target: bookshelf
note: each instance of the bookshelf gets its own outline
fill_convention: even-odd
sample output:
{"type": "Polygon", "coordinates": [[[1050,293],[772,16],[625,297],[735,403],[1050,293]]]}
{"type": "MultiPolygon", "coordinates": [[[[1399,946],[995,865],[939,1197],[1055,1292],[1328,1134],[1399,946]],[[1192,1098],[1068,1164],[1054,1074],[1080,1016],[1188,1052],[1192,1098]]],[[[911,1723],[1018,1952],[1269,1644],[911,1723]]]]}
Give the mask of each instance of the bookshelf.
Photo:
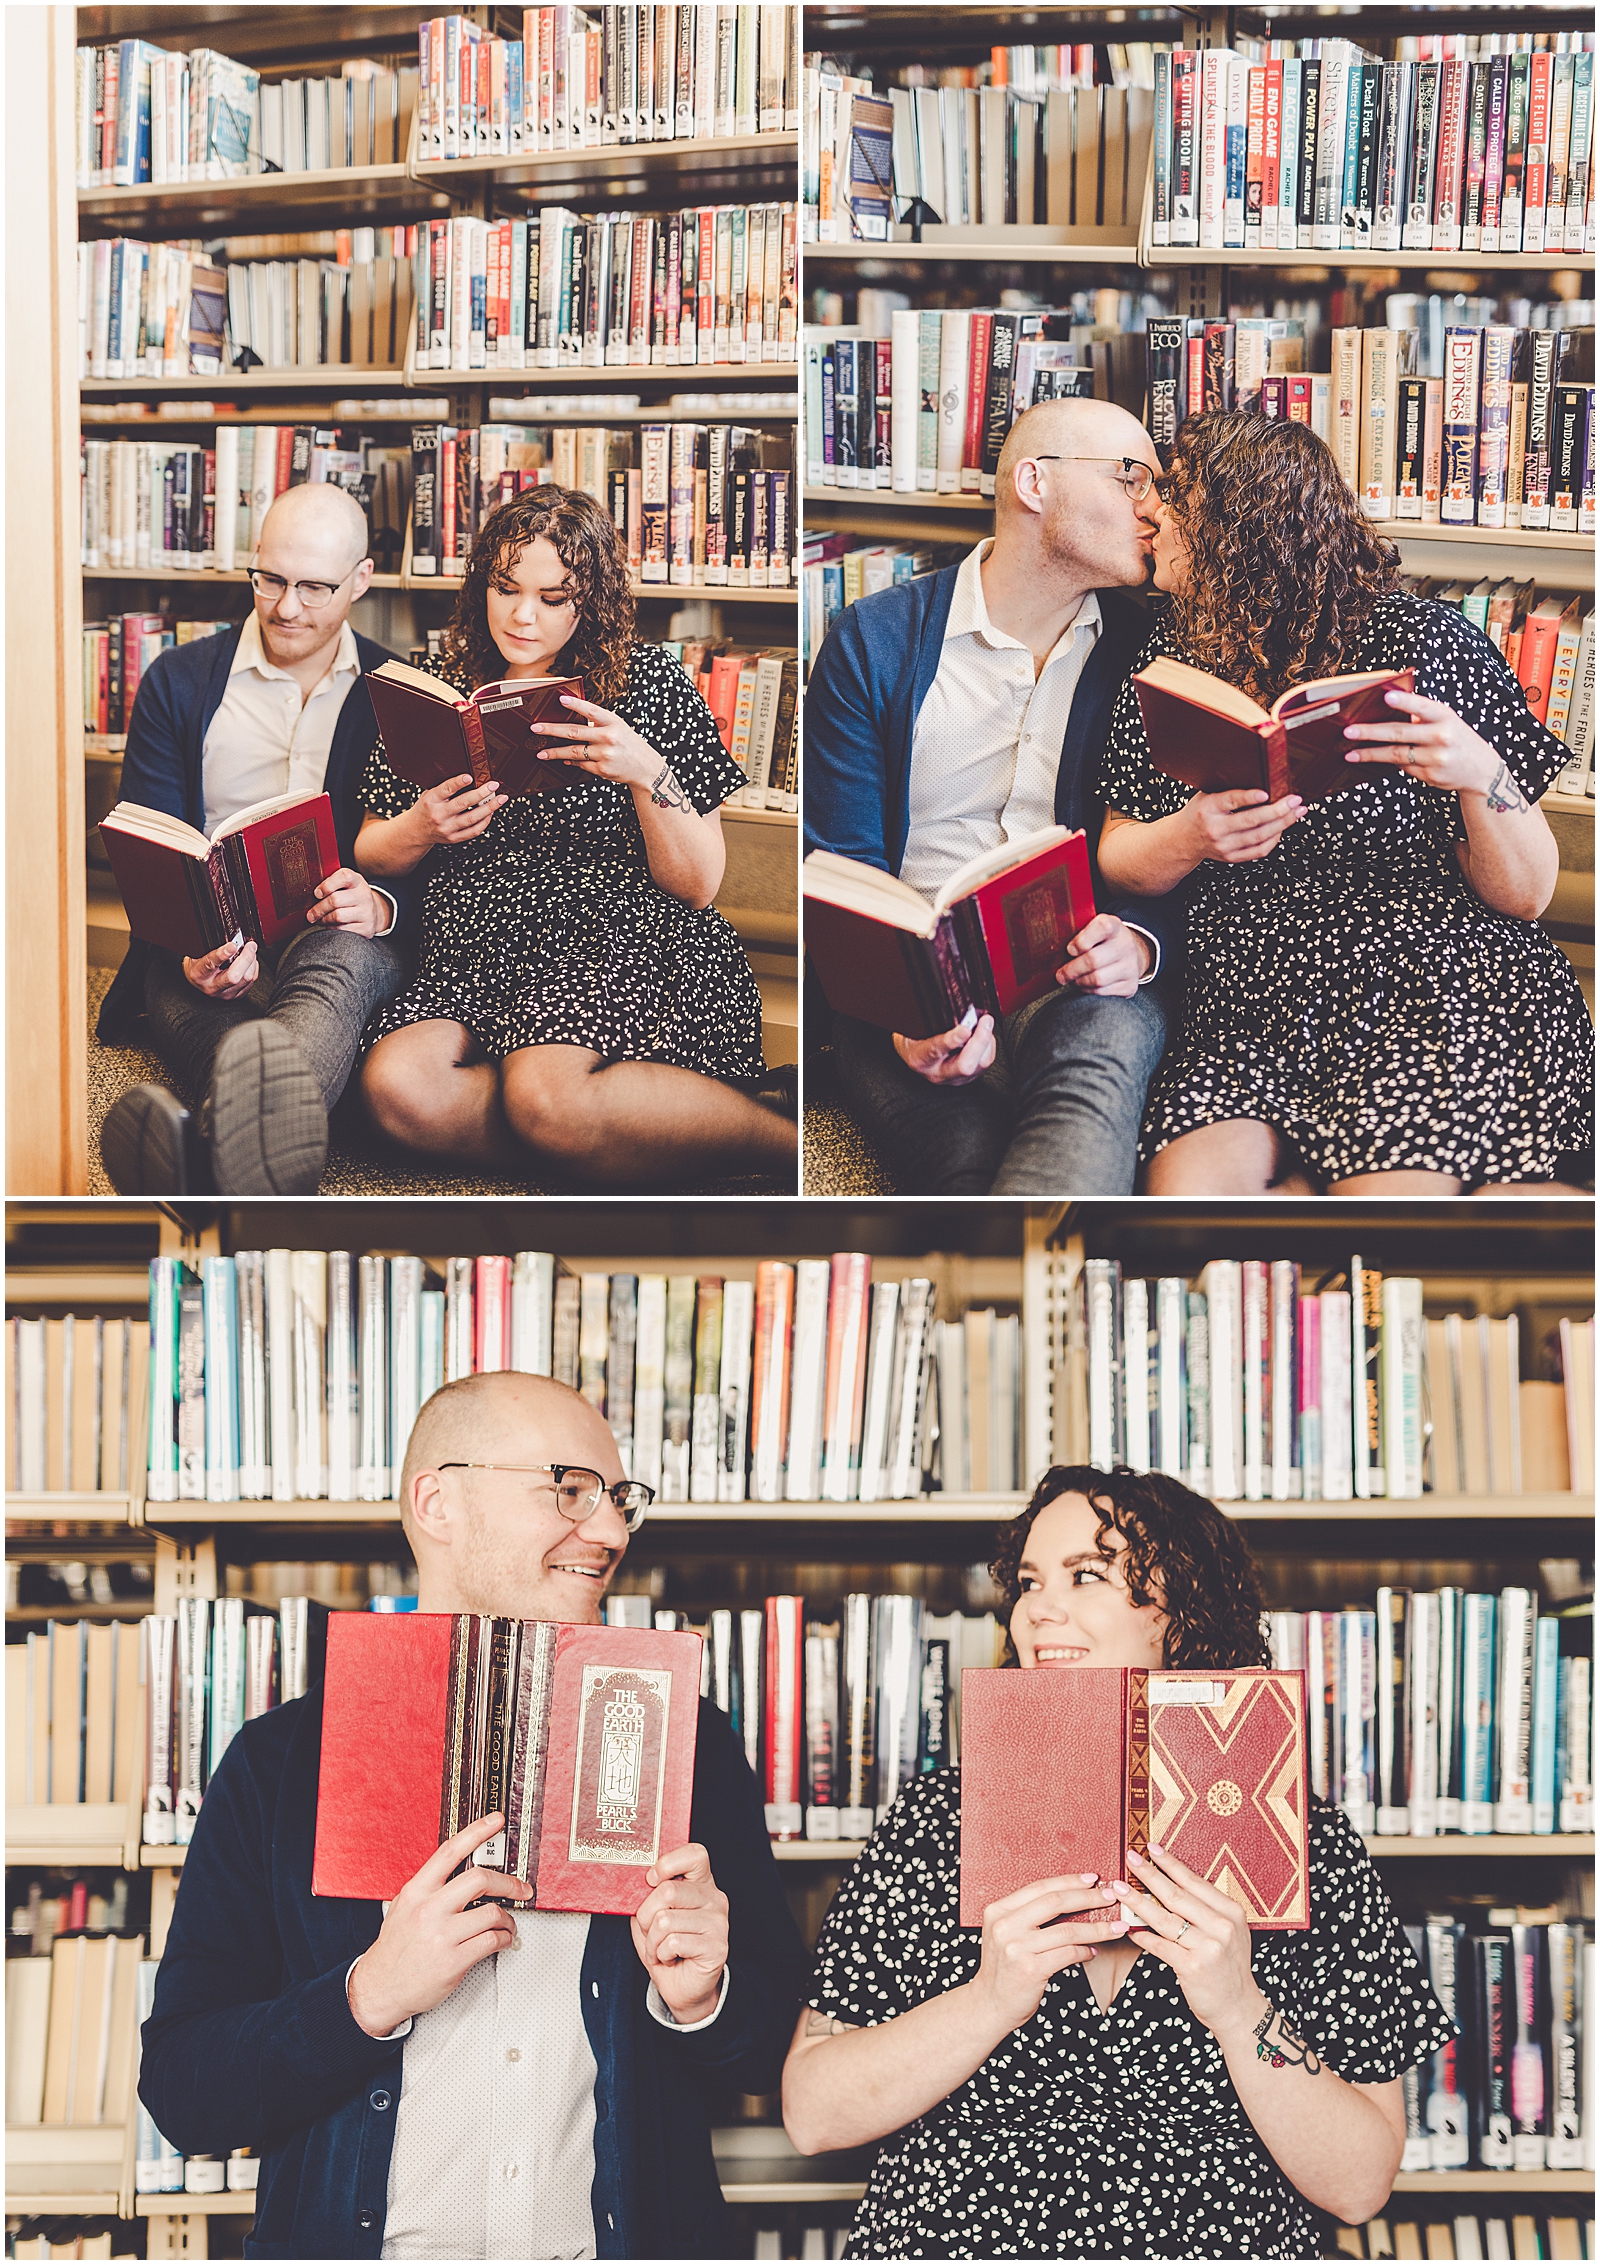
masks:
{"type": "MultiPolygon", "coordinates": [[[[1308,1275],[1346,1263],[1353,1244],[1375,1265],[1423,1275],[1430,1310],[1586,1312],[1593,1303],[1591,1220],[1583,1205],[1481,1205],[1470,1250],[1441,1206],[1357,1205],[1331,1223],[1322,1208],[1096,1202],[1066,1206],[913,1203],[644,1206],[569,1203],[540,1206],[538,1240],[578,1268],[750,1273],[758,1258],[869,1250],[877,1275],[931,1274],[949,1311],[985,1301],[1021,1310],[1026,1359],[1025,1439],[1030,1470],[1056,1458],[1049,1321],[1089,1256],[1120,1256],[1127,1271],[1195,1273],[1211,1255],[1297,1256],[1308,1275]]],[[[652,1512],[629,1554],[640,1578],[659,1569],[665,1602],[698,1610],[737,1578],[741,1599],[797,1587],[827,1612],[843,1586],[934,1586],[987,1556],[995,1527],[1023,1503],[1019,1493],[882,1503],[670,1504],[652,1512]]],[[[104,1231],[87,1206],[11,1205],[5,1286],[11,1310],[139,1312],[146,1297],[144,1258],[276,1245],[457,1253],[506,1248],[529,1234],[490,1204],[427,1206],[370,1200],[340,1207],[286,1203],[109,1207],[104,1231]]],[[[1364,1602],[1376,1582],[1542,1582],[1561,1567],[1592,1591],[1593,1500],[1569,1492],[1381,1503],[1228,1502],[1256,1550],[1273,1606],[1322,1598],[1320,1565],[1364,1602]]],[[[223,1594],[231,1568],[403,1550],[393,1503],[148,1503],[138,1491],[126,1497],[15,1495],[6,1504],[13,1547],[49,1531],[52,1554],[84,1547],[97,1527],[154,1557],[154,1609],[169,1610],[176,1593],[223,1594]]],[[[1367,1837],[1367,1845],[1406,1911],[1458,1894],[1592,1913],[1592,1833],[1367,1837]]],[[[798,2158],[764,2102],[758,2120],[727,2121],[715,2134],[724,2192],[748,2230],[757,2211],[818,2211],[837,2224],[862,2193],[870,2156],[798,2158]]],[[[139,1844],[139,1815],[103,1814],[7,1812],[7,1863],[115,1863],[149,1880],[152,1947],[159,1954],[185,1852],[139,1844]]],[[[1394,2194],[1471,2209],[1496,2196],[1585,2196],[1593,2187],[1587,2171],[1402,2173],[1394,2194]]],[[[250,2213],[249,2194],[131,2196],[120,2202],[175,2254],[203,2255],[207,2219],[250,2213]]],[[[860,1841],[779,1842],[774,1849],[801,1923],[813,1929],[860,1841]]],[[[66,2212],[111,2208],[107,2190],[70,2200],[54,2187],[47,2206],[66,2212]]],[[[7,2206],[41,2214],[46,2200],[19,2194],[7,2206]]]]}
{"type": "MultiPolygon", "coordinates": [[[[1160,289],[1172,314],[1225,315],[1235,281],[1258,275],[1269,306],[1276,292],[1328,287],[1500,292],[1524,276],[1533,295],[1592,296],[1593,256],[1573,253],[1274,252],[1157,247],[1151,241],[1152,178],[1147,172],[1134,240],[1096,243],[1093,230],[926,226],[915,244],[905,223],[894,223],[889,243],[807,243],[805,258],[824,292],[869,285],[901,292],[915,305],[995,303],[1008,284],[1036,303],[1091,285],[1160,289]]],[[[1145,9],[1134,24],[1124,11],[1087,5],[1032,13],[998,7],[943,15],[923,7],[883,6],[866,14],[840,0],[823,0],[806,11],[806,50],[834,58],[842,71],[871,71],[878,92],[896,67],[913,58],[935,67],[987,62],[991,43],[1106,42],[1136,31],[1140,38],[1190,48],[1226,46],[1236,38],[1326,37],[1336,26],[1314,7],[1145,9]]],[[[1595,547],[1591,534],[1453,529],[1390,521],[1380,530],[1397,544],[1405,571],[1471,581],[1490,575],[1572,591],[1593,591],[1595,547]]],[[[807,486],[802,493],[807,530],[840,531],[863,541],[941,542],[969,547],[988,531],[993,506],[977,498],[807,486]]],[[[1550,796],[1543,803],[1557,841],[1562,870],[1544,921],[1593,990],[1594,804],[1589,798],[1550,796]]],[[[1524,29],[1526,12],[1490,7],[1432,10],[1424,20],[1400,8],[1364,7],[1342,32],[1378,45],[1401,33],[1524,29]]],[[[1559,2],[1536,12],[1538,28],[1581,29],[1593,22],[1589,11],[1559,2]]],[[[1343,322],[1371,322],[1364,312],[1343,314],[1343,322]]]]}
{"type": "MultiPolygon", "coordinates": [[[[81,1193],[87,1184],[88,1047],[81,1002],[90,966],[116,966],[127,946],[126,916],[103,874],[84,871],[85,829],[116,797],[115,748],[83,745],[76,661],[84,616],[171,596],[187,582],[206,587],[197,612],[231,613],[241,574],[78,567],[73,439],[79,402],[140,412],[193,402],[194,416],[91,420],[84,431],[190,438],[215,423],[334,419],[396,444],[417,416],[473,427],[493,416],[490,396],[574,397],[573,408],[541,408],[539,424],[612,422],[591,403],[616,391],[631,401],[618,424],[666,418],[673,395],[735,396],[726,414],[740,421],[792,426],[798,417],[797,364],[542,370],[412,371],[410,343],[401,366],[231,370],[211,376],[77,379],[75,242],[116,236],[209,238],[420,222],[466,211],[488,220],[567,198],[587,209],[795,197],[799,135],[782,132],[533,156],[418,163],[415,130],[401,162],[205,182],[74,191],[74,47],[141,34],[169,46],[208,44],[265,72],[335,72],[353,55],[416,63],[418,13],[403,7],[314,5],[300,8],[57,9],[8,24],[8,147],[31,157],[13,162],[14,273],[42,314],[51,352],[28,356],[19,333],[8,370],[8,450],[19,504],[9,539],[10,628],[19,645],[57,653],[56,671],[8,690],[8,738],[24,755],[10,765],[12,836],[9,1001],[17,1065],[8,1100],[12,1187],[27,1193],[81,1193]]],[[[727,811],[728,862],[721,897],[761,987],[768,1059],[793,1060],[798,1052],[797,816],[792,812],[727,811]]],[[[798,646],[796,587],[744,591],[700,584],[636,587],[641,632],[798,646]]],[[[453,586],[404,572],[380,574],[353,613],[354,627],[403,653],[443,622],[453,586]]]]}

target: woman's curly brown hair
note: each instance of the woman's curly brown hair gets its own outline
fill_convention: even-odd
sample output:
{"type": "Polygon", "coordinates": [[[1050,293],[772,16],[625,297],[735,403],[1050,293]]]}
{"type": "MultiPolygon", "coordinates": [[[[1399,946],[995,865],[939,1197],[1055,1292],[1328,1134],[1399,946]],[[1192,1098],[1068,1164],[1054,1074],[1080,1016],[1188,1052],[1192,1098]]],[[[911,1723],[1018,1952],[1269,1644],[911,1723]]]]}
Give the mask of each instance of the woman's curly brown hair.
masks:
{"type": "Polygon", "coordinates": [[[1004,1598],[1007,1623],[1021,1593],[1019,1565],[1032,1525],[1044,1506],[1066,1493],[1086,1496],[1098,1519],[1097,1551],[1109,1563],[1116,1554],[1107,1537],[1117,1532],[1127,1545],[1122,1572],[1135,1605],[1157,1606],[1166,1614],[1162,1663],[1168,1667],[1230,1669],[1271,1665],[1270,1652],[1261,1624],[1264,1599],[1257,1570],[1238,1528],[1208,1501],[1169,1477],[1118,1467],[1109,1473],[1087,1467],[1054,1467],[1040,1482],[1025,1510],[999,1531],[990,1571],[1004,1598]]]}
{"type": "Polygon", "coordinates": [[[609,515],[586,493],[544,484],[498,505],[487,514],[472,545],[444,646],[445,660],[465,667],[475,686],[504,678],[508,664],[489,633],[486,597],[491,585],[505,575],[524,549],[540,536],[551,542],[564,567],[578,618],[574,636],[560,658],[556,672],[583,676],[589,699],[611,708],[625,689],[636,633],[634,600],[629,587],[626,555],[609,515]]]}
{"type": "Polygon", "coordinates": [[[1303,424],[1229,410],[1187,419],[1177,432],[1162,495],[1189,552],[1188,589],[1172,598],[1169,620],[1177,643],[1196,664],[1267,704],[1290,686],[1352,668],[1363,626],[1377,601],[1398,588],[1399,552],[1372,531],[1327,445],[1303,424]]]}

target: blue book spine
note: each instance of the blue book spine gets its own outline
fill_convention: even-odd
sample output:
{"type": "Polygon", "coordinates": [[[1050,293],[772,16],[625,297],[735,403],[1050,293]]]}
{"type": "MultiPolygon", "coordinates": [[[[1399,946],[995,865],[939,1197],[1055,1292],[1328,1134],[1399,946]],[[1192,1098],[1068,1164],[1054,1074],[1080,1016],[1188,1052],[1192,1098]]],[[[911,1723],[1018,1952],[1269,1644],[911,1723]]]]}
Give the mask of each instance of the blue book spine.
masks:
{"type": "Polygon", "coordinates": [[[823,562],[823,591],[824,633],[843,610],[844,604],[842,562],[836,560],[823,562]]]}
{"type": "Polygon", "coordinates": [[[420,1299],[420,1395],[423,1402],[443,1386],[444,1379],[444,1339],[445,1299],[443,1291],[424,1291],[420,1299]]]}
{"type": "Polygon", "coordinates": [[[1301,64],[1297,57],[1283,61],[1280,115],[1280,154],[1277,245],[1279,249],[1296,250],[1296,217],[1298,201],[1298,163],[1301,120],[1300,115],[1301,64]]]}
{"type": "Polygon", "coordinates": [[[138,148],[138,126],[141,81],[147,109],[149,83],[148,64],[143,55],[143,43],[135,38],[118,43],[118,74],[112,182],[114,186],[134,186],[138,177],[134,170],[138,148]]]}
{"type": "Polygon", "coordinates": [[[108,305],[107,365],[110,376],[124,375],[121,369],[121,306],[125,239],[118,238],[113,241],[110,263],[108,305]]]}
{"type": "Polygon", "coordinates": [[[520,40],[506,41],[506,86],[508,149],[510,154],[518,154],[524,147],[523,126],[524,104],[524,43],[520,40]]]}
{"type": "Polygon", "coordinates": [[[1557,1730],[1561,1691],[1559,1643],[1560,1623],[1551,1615],[1540,1615],[1535,1625],[1531,1795],[1534,1834],[1554,1833],[1558,1787],[1557,1768],[1557,1730]]]}
{"type": "Polygon", "coordinates": [[[1496,1600],[1493,1595],[1469,1593],[1463,1601],[1463,1668],[1461,1714],[1463,1767],[1460,1830],[1468,1834],[1485,1834],[1493,1830],[1496,1664],[1496,1600]]]}
{"type": "Polygon", "coordinates": [[[821,359],[821,452],[824,485],[836,485],[837,353],[833,343],[823,347],[821,359]]]}
{"type": "Polygon", "coordinates": [[[1340,248],[1365,248],[1366,240],[1357,223],[1357,198],[1363,86],[1367,66],[1353,60],[1349,66],[1342,182],[1339,203],[1340,248]]]}
{"type": "Polygon", "coordinates": [[[1247,123],[1230,118],[1225,125],[1224,159],[1225,180],[1224,199],[1226,220],[1225,243],[1232,246],[1236,238],[1242,249],[1247,157],[1247,123]]]}

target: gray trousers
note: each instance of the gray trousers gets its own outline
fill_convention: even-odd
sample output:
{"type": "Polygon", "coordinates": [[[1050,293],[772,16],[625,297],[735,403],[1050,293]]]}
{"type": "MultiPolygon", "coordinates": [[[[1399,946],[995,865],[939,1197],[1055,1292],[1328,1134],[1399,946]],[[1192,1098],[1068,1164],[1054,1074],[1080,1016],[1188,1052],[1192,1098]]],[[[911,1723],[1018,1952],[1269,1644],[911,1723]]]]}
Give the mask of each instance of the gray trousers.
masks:
{"type": "Polygon", "coordinates": [[[145,1004],[157,1049],[168,1066],[199,1099],[209,1091],[216,1053],[231,1030],[264,1017],[294,1039],[330,1111],[343,1093],[356,1059],[362,1033],[375,1008],[399,989],[406,976],[406,957],[388,937],[367,938],[340,929],[308,928],[274,952],[262,955],[262,973],[245,997],[230,1001],[207,998],[188,981],[178,956],[159,950],[152,954],[145,980],[145,1004]]]}

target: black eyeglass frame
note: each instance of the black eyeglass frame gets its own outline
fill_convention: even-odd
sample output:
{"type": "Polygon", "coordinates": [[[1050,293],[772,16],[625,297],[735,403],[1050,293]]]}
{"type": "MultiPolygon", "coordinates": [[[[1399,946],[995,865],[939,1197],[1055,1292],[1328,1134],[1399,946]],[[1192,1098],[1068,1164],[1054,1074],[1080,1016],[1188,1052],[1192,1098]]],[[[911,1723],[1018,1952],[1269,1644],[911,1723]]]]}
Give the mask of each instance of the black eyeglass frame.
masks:
{"type": "Polygon", "coordinates": [[[608,1485],[591,1467],[548,1464],[533,1466],[513,1466],[477,1461],[448,1461],[435,1466],[440,1470],[449,1469],[488,1470],[528,1475],[549,1475],[558,1495],[565,1479],[577,1473],[594,1480],[594,1493],[581,1515],[570,1523],[581,1525],[594,1515],[603,1496],[609,1498],[631,1533],[638,1532],[657,1492],[643,1482],[625,1479],[608,1485]],[[620,1495],[644,1498],[631,1502],[617,1499],[620,1495]]]}
{"type": "Polygon", "coordinates": [[[337,593],[357,572],[364,560],[358,560],[341,580],[333,584],[317,581],[289,583],[285,578],[253,566],[246,570],[253,593],[279,599],[292,588],[301,607],[308,612],[319,612],[332,602],[337,593]],[[312,589],[326,592],[323,597],[308,599],[303,593],[312,589]],[[259,576],[269,585],[263,589],[259,576]]]}
{"type": "Polygon", "coordinates": [[[1120,482],[1134,504],[1142,503],[1158,485],[1162,476],[1142,460],[1125,457],[1103,459],[1061,455],[1055,452],[1041,452],[1026,460],[1031,461],[1062,461],[1113,464],[1121,465],[1120,482]],[[1132,483],[1134,473],[1143,473],[1143,483],[1136,491],[1132,483]]]}

